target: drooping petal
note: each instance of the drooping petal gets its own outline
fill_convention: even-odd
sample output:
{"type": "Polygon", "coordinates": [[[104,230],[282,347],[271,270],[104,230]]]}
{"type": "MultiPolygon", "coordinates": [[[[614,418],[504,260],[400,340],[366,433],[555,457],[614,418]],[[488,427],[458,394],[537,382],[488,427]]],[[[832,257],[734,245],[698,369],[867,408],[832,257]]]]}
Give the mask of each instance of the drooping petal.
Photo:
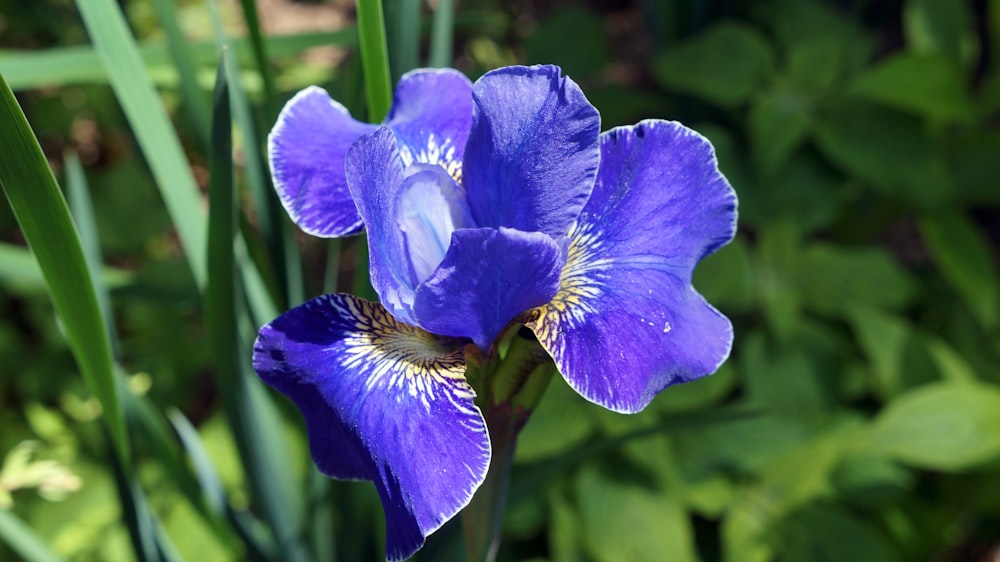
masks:
{"type": "Polygon", "coordinates": [[[458,179],[461,175],[461,163],[472,120],[472,83],[461,73],[452,69],[417,69],[404,74],[396,88],[393,105],[385,123],[393,129],[401,146],[401,155],[404,165],[408,166],[414,163],[436,164],[441,166],[454,178],[458,179]]]}
{"type": "Polygon", "coordinates": [[[344,171],[344,160],[350,146],[359,137],[374,130],[374,126],[358,122],[351,118],[347,110],[319,87],[311,86],[296,94],[283,108],[268,138],[268,154],[276,191],[289,216],[304,231],[317,237],[335,237],[358,233],[363,226],[347,187],[344,171]]]}
{"type": "Polygon", "coordinates": [[[563,255],[558,244],[545,234],[535,232],[529,233],[501,227],[500,229],[485,228],[457,230],[453,233],[449,250],[436,272],[416,290],[414,311],[418,324],[430,331],[440,335],[471,338],[481,349],[486,349],[513,318],[524,311],[547,302],[556,294],[563,255]]]}
{"type": "Polygon", "coordinates": [[[406,176],[394,133],[387,127],[379,127],[376,131],[359,139],[349,150],[346,165],[346,174],[350,192],[367,229],[370,261],[369,266],[372,285],[378,294],[381,302],[396,318],[415,325],[412,314],[413,292],[418,282],[413,276],[406,250],[404,236],[397,219],[401,192],[406,189],[406,176]]]}
{"type": "Polygon", "coordinates": [[[718,170],[711,145],[705,138],[675,122],[645,121],[635,126],[615,129],[601,136],[602,166],[591,198],[572,231],[568,260],[562,274],[559,292],[552,302],[530,313],[527,323],[551,355],[568,383],[587,399],[618,412],[635,412],[643,409],[660,390],[672,384],[689,381],[715,371],[730,352],[733,331],[729,320],[703,300],[691,285],[691,275],[698,260],[730,241],[735,232],[736,195],[718,170]]]}
{"type": "Polygon", "coordinates": [[[490,445],[483,417],[474,403],[474,392],[465,380],[462,352],[441,350],[432,334],[397,322],[380,305],[344,294],[320,296],[286,313],[262,328],[254,347],[254,368],[263,380],[290,398],[305,417],[311,453],[320,470],[331,477],[373,481],[382,501],[387,525],[386,549],[389,560],[409,558],[423,543],[423,539],[462,509],[485,478],[490,459],[490,445]]]}
{"type": "Polygon", "coordinates": [[[542,232],[554,237],[565,236],[589,197],[598,168],[600,116],[575,83],[553,66],[501,68],[486,74],[474,84],[473,93],[476,110],[464,157],[463,176],[473,216],[479,226],[508,227],[528,232],[542,232]]]}

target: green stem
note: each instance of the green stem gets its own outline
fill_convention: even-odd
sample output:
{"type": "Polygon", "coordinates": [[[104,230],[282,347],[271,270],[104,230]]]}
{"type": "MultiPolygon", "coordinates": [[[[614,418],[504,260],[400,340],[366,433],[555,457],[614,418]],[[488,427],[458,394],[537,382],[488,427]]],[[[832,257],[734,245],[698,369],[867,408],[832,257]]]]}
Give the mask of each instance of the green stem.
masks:
{"type": "Polygon", "coordinates": [[[356,0],[360,52],[364,71],[366,96],[368,106],[369,122],[380,123],[389,111],[392,95],[383,12],[381,0],[356,0]]]}
{"type": "Polygon", "coordinates": [[[432,31],[432,37],[429,60],[429,67],[446,67],[451,66],[453,58],[453,19],[454,11],[453,0],[438,0],[434,15],[432,31]]]}
{"type": "Polygon", "coordinates": [[[517,434],[527,420],[528,412],[521,410],[515,410],[504,404],[489,409],[485,416],[493,450],[491,462],[486,478],[469,504],[462,513],[462,524],[469,562],[493,562],[498,552],[511,468],[516,446],[517,434]]]}

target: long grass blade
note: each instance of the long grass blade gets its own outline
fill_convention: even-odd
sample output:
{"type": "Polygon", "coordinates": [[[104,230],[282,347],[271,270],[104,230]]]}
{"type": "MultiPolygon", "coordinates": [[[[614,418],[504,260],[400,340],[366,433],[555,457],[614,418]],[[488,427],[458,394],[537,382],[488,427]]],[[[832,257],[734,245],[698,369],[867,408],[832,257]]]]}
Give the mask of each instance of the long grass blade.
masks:
{"type": "MultiPolygon", "coordinates": [[[[6,243],[0,243],[0,281],[26,289],[45,290],[45,279],[37,261],[31,251],[24,247],[6,243]]],[[[110,289],[116,289],[128,286],[134,282],[134,273],[118,268],[105,266],[101,268],[99,274],[103,284],[110,289]]]]}
{"type": "Polygon", "coordinates": [[[0,538],[26,562],[65,562],[51,551],[43,539],[37,536],[33,529],[11,512],[0,508],[0,538]]]}
{"type": "Polygon", "coordinates": [[[272,433],[281,429],[280,420],[259,380],[252,376],[247,361],[250,352],[241,343],[241,327],[248,325],[247,316],[239,314],[240,286],[236,271],[234,244],[237,237],[234,181],[231,154],[232,150],[230,96],[226,67],[226,54],[224,50],[217,76],[217,86],[214,98],[210,166],[210,205],[208,266],[209,276],[206,304],[211,344],[215,354],[217,383],[222,392],[223,404],[239,449],[252,491],[285,559],[292,561],[307,560],[306,554],[300,542],[301,503],[292,484],[295,479],[286,463],[282,437],[272,433]]]}
{"type": "Polygon", "coordinates": [[[150,167],[182,244],[189,266],[199,287],[204,287],[207,280],[206,263],[206,237],[205,215],[202,209],[197,184],[166,111],[146,72],[135,41],[128,28],[120,8],[114,0],[77,0],[77,4],[96,50],[108,74],[110,83],[130,123],[150,167]]]}
{"type": "Polygon", "coordinates": [[[451,67],[453,62],[454,12],[454,5],[453,0],[438,0],[434,15],[429,60],[429,67],[451,67]]]}
{"type": "Polygon", "coordinates": [[[157,13],[161,28],[166,36],[168,48],[179,77],[181,93],[190,122],[201,142],[206,146],[209,138],[210,108],[208,100],[197,79],[197,68],[187,42],[179,25],[174,0],[153,0],[152,4],[157,13]]]}
{"type": "Polygon", "coordinates": [[[383,12],[381,0],[357,0],[356,4],[358,25],[359,44],[364,72],[369,121],[373,123],[380,123],[387,114],[391,105],[392,93],[383,12]]]}
{"type": "Polygon", "coordinates": [[[45,278],[56,311],[62,321],[69,344],[90,389],[102,404],[116,454],[125,466],[129,466],[129,445],[113,371],[110,343],[83,251],[66,203],[39,145],[13,93],[0,74],[0,130],[5,131],[0,137],[0,183],[45,278]]]}
{"type": "Polygon", "coordinates": [[[388,40],[392,83],[396,83],[403,74],[419,65],[421,18],[421,0],[386,0],[386,25],[388,32],[388,40]]]}
{"type": "Polygon", "coordinates": [[[273,117],[277,115],[276,106],[276,91],[274,86],[273,75],[269,67],[269,60],[266,46],[261,29],[259,15],[256,7],[256,3],[252,0],[240,0],[240,2],[248,32],[254,59],[262,81],[264,91],[265,105],[268,115],[273,117]]]}
{"type": "MultiPolygon", "coordinates": [[[[7,77],[10,87],[15,91],[40,87],[109,82],[109,76],[95,49],[90,46],[53,47],[45,50],[22,50],[0,49],[0,71],[7,77]]],[[[309,48],[327,45],[339,45],[352,48],[357,42],[357,32],[355,27],[347,27],[333,32],[321,32],[267,37],[265,41],[269,53],[276,58],[296,57],[309,48]]],[[[180,79],[167,46],[160,43],[148,42],[139,45],[139,53],[143,64],[154,83],[164,86],[175,86],[180,79]]],[[[212,40],[191,43],[188,51],[198,69],[212,72],[217,62],[218,54],[216,43],[212,40]]],[[[254,59],[250,42],[244,38],[232,41],[234,56],[243,67],[252,64],[254,59]]]]}

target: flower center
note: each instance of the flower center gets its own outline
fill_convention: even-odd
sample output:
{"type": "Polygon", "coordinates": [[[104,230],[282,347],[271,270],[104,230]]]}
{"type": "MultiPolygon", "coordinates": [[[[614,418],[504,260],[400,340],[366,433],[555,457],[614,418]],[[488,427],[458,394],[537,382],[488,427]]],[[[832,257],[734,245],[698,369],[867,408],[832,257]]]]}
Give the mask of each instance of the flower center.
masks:
{"type": "Polygon", "coordinates": [[[407,169],[407,176],[398,197],[397,223],[403,234],[410,268],[410,273],[414,286],[427,279],[443,260],[450,245],[452,233],[457,229],[475,226],[467,204],[464,188],[455,182],[441,166],[416,164],[407,169]]]}

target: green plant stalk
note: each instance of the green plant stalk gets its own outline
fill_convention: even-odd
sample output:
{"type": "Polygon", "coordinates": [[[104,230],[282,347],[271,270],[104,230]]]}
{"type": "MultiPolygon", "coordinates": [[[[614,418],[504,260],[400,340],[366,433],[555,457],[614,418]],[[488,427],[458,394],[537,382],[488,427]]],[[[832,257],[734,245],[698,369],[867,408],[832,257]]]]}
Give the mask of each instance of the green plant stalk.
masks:
{"type": "Polygon", "coordinates": [[[434,14],[429,62],[430,67],[448,67],[452,65],[453,55],[453,41],[454,9],[453,0],[439,0],[434,14]]]}
{"type": "Polygon", "coordinates": [[[108,75],[111,86],[129,122],[150,167],[182,244],[189,265],[198,286],[204,288],[207,279],[206,262],[206,232],[205,217],[196,182],[171,121],[145,69],[136,44],[119,6],[112,0],[77,0],[77,4],[92,41],[108,75]]]}
{"type": "Polygon", "coordinates": [[[369,121],[373,123],[381,123],[391,107],[392,92],[383,13],[381,0],[357,0],[356,7],[358,24],[359,43],[365,80],[365,87],[369,121]]]}
{"type": "Polygon", "coordinates": [[[56,311],[62,321],[67,339],[88,386],[100,402],[106,418],[116,456],[127,470],[131,467],[128,438],[114,374],[110,342],[83,250],[67,205],[42,151],[22,111],[4,78],[0,74],[0,130],[5,131],[0,137],[0,183],[44,276],[56,311]]]}
{"type": "Polygon", "coordinates": [[[265,105],[269,118],[277,116],[276,93],[273,77],[269,67],[269,60],[260,24],[259,15],[256,8],[256,3],[252,0],[240,0],[245,22],[249,33],[253,55],[262,81],[265,99],[265,105]]]}

